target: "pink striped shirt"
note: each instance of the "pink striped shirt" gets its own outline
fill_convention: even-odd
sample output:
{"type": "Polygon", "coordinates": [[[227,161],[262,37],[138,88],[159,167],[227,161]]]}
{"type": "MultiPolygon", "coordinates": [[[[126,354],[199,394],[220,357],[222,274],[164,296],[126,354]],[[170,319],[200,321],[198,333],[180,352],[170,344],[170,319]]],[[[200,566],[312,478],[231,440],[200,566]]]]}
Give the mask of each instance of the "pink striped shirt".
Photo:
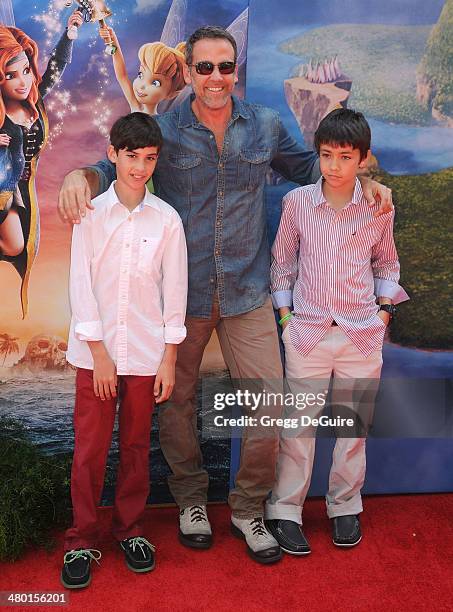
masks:
{"type": "Polygon", "coordinates": [[[293,305],[294,317],[290,320],[289,333],[293,346],[306,357],[323,337],[334,320],[365,357],[382,346],[386,325],[377,314],[379,308],[375,300],[380,297],[390,298],[394,304],[407,300],[409,296],[399,284],[399,261],[393,237],[394,211],[374,218],[377,206],[371,208],[363,195],[361,185],[357,179],[352,201],[338,212],[330,207],[322,193],[322,177],[316,184],[298,188],[284,196],[281,222],[272,248],[271,287],[273,303],[276,308],[293,305]]]}

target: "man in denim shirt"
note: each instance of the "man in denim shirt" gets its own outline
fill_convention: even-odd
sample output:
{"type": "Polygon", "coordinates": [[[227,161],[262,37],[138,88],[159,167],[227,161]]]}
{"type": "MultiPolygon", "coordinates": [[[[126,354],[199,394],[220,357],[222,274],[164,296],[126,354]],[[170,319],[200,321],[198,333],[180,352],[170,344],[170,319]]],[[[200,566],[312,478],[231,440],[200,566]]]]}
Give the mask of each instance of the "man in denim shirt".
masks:
{"type": "MultiPolygon", "coordinates": [[[[213,542],[206,511],[208,476],[203,467],[196,426],[196,386],[203,352],[215,328],[232,378],[276,380],[283,378],[275,321],[269,295],[269,272],[270,260],[264,200],[265,175],[270,166],[290,180],[303,184],[315,182],[320,175],[316,155],[306,151],[288,134],[275,111],[237,99],[232,94],[237,78],[237,52],[235,40],[225,29],[209,26],[198,30],[189,38],[186,49],[185,79],[195,93],[176,109],[156,118],[163,133],[164,143],[153,178],[156,194],[173,205],[181,216],[186,234],[189,268],[189,286],[186,325],[187,337],[178,350],[175,391],[160,413],[160,443],[173,474],[169,479],[170,489],[180,508],[180,542],[194,548],[209,548],[213,542]]],[[[233,532],[246,540],[249,554],[259,563],[273,563],[281,558],[280,548],[263,524],[263,503],[274,484],[279,435],[243,436],[240,465],[236,478],[236,485],[229,495],[233,532]]],[[[102,161],[91,167],[74,171],[67,176],[60,193],[59,212],[64,220],[78,221],[93,194],[104,191],[115,177],[115,169],[108,161],[102,161]]],[[[373,184],[382,199],[389,200],[389,189],[373,184]]],[[[369,186],[367,199],[374,200],[369,186]]]]}

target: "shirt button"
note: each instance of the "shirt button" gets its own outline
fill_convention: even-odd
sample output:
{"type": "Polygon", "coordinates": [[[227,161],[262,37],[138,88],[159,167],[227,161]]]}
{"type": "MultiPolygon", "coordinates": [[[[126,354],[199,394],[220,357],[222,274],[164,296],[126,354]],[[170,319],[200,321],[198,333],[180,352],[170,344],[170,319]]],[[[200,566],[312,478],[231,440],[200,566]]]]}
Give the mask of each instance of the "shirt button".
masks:
{"type": "Polygon", "coordinates": [[[210,139],[213,139],[213,134],[210,134],[210,139]]]}
{"type": "Polygon", "coordinates": [[[216,249],[215,254],[217,257],[220,253],[220,251],[218,250],[217,251],[216,249]]]}
{"type": "Polygon", "coordinates": [[[214,279],[212,277],[210,280],[210,283],[214,283],[214,279]]]}
{"type": "Polygon", "coordinates": [[[130,245],[128,242],[126,245],[126,248],[129,248],[130,246],[130,245]]]}
{"type": "Polygon", "coordinates": [[[216,223],[216,227],[217,225],[219,227],[221,224],[220,220],[219,222],[218,220],[216,223]]]}
{"type": "Polygon", "coordinates": [[[221,191],[219,193],[220,196],[223,196],[223,193],[225,192],[221,191]]]}

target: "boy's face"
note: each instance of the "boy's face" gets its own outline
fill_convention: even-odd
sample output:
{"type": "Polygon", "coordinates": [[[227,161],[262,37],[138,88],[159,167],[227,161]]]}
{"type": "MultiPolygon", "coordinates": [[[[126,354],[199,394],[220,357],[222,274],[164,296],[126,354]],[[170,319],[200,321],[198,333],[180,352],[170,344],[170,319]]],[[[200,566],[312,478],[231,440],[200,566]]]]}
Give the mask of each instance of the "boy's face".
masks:
{"type": "Polygon", "coordinates": [[[146,147],[133,150],[120,149],[117,153],[112,145],[110,144],[107,152],[109,160],[116,164],[117,180],[125,186],[134,191],[142,191],[147,182],[154,172],[158,156],[158,147],[146,147]]]}
{"type": "Polygon", "coordinates": [[[354,185],[356,177],[360,170],[366,166],[370,152],[368,150],[367,157],[362,160],[360,158],[360,150],[352,147],[351,145],[338,145],[329,143],[320,145],[319,158],[320,156],[320,170],[327,184],[334,189],[339,189],[345,187],[354,185]]]}

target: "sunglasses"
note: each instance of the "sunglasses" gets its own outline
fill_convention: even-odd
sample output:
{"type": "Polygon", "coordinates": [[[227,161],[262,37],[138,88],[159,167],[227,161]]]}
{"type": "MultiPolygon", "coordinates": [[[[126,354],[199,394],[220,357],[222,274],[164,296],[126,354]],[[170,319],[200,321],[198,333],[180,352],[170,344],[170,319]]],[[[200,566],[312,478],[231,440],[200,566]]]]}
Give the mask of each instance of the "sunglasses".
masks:
{"type": "Polygon", "coordinates": [[[236,62],[232,61],[225,61],[218,64],[214,64],[208,61],[200,61],[195,64],[189,65],[195,67],[197,73],[203,75],[209,75],[213,73],[215,67],[217,66],[220,74],[224,75],[228,75],[233,73],[236,66],[236,62]]]}

